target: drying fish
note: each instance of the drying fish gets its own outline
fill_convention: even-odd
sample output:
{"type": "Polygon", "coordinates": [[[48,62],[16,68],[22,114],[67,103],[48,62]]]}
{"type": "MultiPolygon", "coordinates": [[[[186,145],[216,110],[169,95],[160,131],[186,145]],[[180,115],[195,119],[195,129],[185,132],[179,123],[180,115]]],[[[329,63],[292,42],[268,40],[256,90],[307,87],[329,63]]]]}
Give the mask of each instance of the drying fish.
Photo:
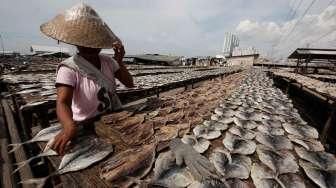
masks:
{"type": "Polygon", "coordinates": [[[155,137],[159,142],[168,141],[178,136],[178,129],[177,127],[169,126],[163,126],[155,133],[155,137]]]}
{"type": "Polygon", "coordinates": [[[226,181],[228,182],[230,188],[250,188],[254,187],[249,181],[243,180],[236,178],[232,179],[226,181]]]}
{"type": "Polygon", "coordinates": [[[39,142],[48,141],[56,136],[62,129],[62,128],[61,124],[57,123],[56,125],[43,129],[36,134],[33,138],[27,141],[21,143],[11,144],[8,146],[14,147],[8,152],[10,153],[15,151],[21,146],[25,144],[33,143],[35,142],[39,142]]]}
{"type": "Polygon", "coordinates": [[[112,157],[103,163],[102,167],[101,165],[100,177],[111,182],[123,177],[127,176],[131,176],[138,171],[143,171],[140,177],[147,173],[150,169],[153,163],[155,158],[155,154],[156,144],[152,143],[154,144],[144,145],[140,147],[128,149],[112,157]]]}
{"type": "Polygon", "coordinates": [[[250,140],[254,138],[255,136],[255,135],[254,131],[252,131],[247,129],[241,128],[243,127],[234,126],[232,127],[228,130],[228,131],[233,134],[241,137],[242,138],[250,140]]]}
{"type": "Polygon", "coordinates": [[[258,145],[257,149],[257,153],[260,160],[261,161],[267,166],[271,169],[277,174],[294,173],[298,172],[299,168],[295,160],[295,157],[288,151],[287,150],[275,151],[267,149],[264,149],[262,145],[258,145]]]}
{"type": "Polygon", "coordinates": [[[293,142],[300,145],[306,149],[306,150],[311,151],[324,151],[324,148],[321,142],[315,139],[307,138],[301,138],[297,136],[293,135],[288,135],[288,138],[293,142]]]}
{"type": "Polygon", "coordinates": [[[284,135],[285,132],[284,131],[282,128],[275,128],[268,126],[260,125],[256,128],[262,133],[263,133],[271,135],[284,135]]]}
{"type": "Polygon", "coordinates": [[[46,180],[50,178],[51,176],[64,174],[64,173],[76,171],[84,169],[97,162],[103,159],[113,152],[113,145],[108,144],[101,140],[97,138],[93,139],[88,142],[82,142],[86,143],[72,149],[67,153],[63,156],[62,160],[57,170],[51,174],[46,177],[42,178],[36,178],[25,180],[20,183],[27,184],[37,184],[37,187],[41,187],[45,184],[46,180]]]}
{"type": "Polygon", "coordinates": [[[251,173],[251,177],[256,188],[273,188],[277,187],[286,188],[305,188],[305,186],[304,182],[301,177],[293,173],[281,174],[283,175],[276,176],[276,174],[270,169],[266,166],[262,164],[256,163],[255,162],[252,166],[251,173]]]}
{"type": "Polygon", "coordinates": [[[220,103],[220,105],[219,106],[224,109],[228,108],[229,109],[236,110],[239,106],[227,103],[220,103]]]}
{"type": "Polygon", "coordinates": [[[191,145],[198,153],[203,153],[208,149],[210,145],[210,141],[209,141],[206,139],[202,138],[198,138],[192,135],[184,135],[182,139],[181,140],[183,143],[191,145]]]}
{"type": "Polygon", "coordinates": [[[235,117],[234,119],[233,117],[233,121],[237,126],[247,129],[253,129],[257,127],[258,125],[253,121],[240,119],[235,117]]]}
{"type": "Polygon", "coordinates": [[[181,167],[177,166],[175,162],[175,158],[174,154],[170,151],[168,151],[160,154],[155,162],[154,170],[154,176],[151,184],[153,185],[167,187],[186,187],[188,186],[194,181],[192,176],[190,172],[185,167],[181,167]]]}
{"type": "Polygon", "coordinates": [[[206,126],[202,124],[201,125],[197,125],[193,130],[193,132],[197,137],[201,137],[209,140],[214,139],[215,139],[221,136],[221,132],[220,131],[215,129],[214,127],[210,126],[206,126]]]}
{"type": "Polygon", "coordinates": [[[266,127],[278,128],[282,128],[282,123],[279,119],[278,121],[279,118],[274,117],[276,116],[271,116],[271,119],[269,120],[264,120],[262,121],[263,125],[268,126],[266,127]]]}
{"type": "Polygon", "coordinates": [[[136,124],[125,124],[120,126],[116,126],[110,127],[116,129],[120,132],[121,136],[122,134],[121,139],[127,144],[133,146],[142,144],[149,140],[154,134],[154,132],[153,123],[149,122],[144,122],[146,123],[136,124]]]}
{"type": "Polygon", "coordinates": [[[299,147],[295,147],[295,150],[298,156],[302,159],[304,159],[310,162],[320,168],[326,170],[336,170],[336,160],[335,156],[329,153],[321,151],[322,152],[316,152],[308,151],[303,148],[299,147]]]}
{"type": "Polygon", "coordinates": [[[251,166],[252,163],[250,158],[246,156],[235,154],[231,155],[229,151],[217,148],[210,156],[210,160],[214,165],[216,169],[223,177],[228,178],[235,178],[246,179],[249,177],[251,166]]]}
{"type": "Polygon", "coordinates": [[[229,118],[227,117],[232,117],[234,116],[236,112],[229,108],[217,108],[214,110],[215,114],[216,114],[221,117],[225,117],[229,118]]]}
{"type": "Polygon", "coordinates": [[[178,131],[178,136],[184,136],[182,135],[186,134],[190,132],[190,129],[191,123],[180,123],[176,124],[170,124],[166,126],[169,127],[173,127],[177,129],[178,131]]]}
{"type": "Polygon", "coordinates": [[[212,121],[214,120],[210,121],[206,120],[203,123],[203,125],[210,127],[211,127],[215,130],[219,131],[223,131],[227,129],[228,129],[228,125],[219,121],[212,121]]]}
{"type": "Polygon", "coordinates": [[[271,118],[267,115],[260,112],[250,112],[252,113],[246,112],[238,112],[234,115],[237,117],[244,120],[262,121],[264,119],[269,119],[271,118]]]}
{"type": "Polygon", "coordinates": [[[256,146],[255,142],[251,140],[246,140],[244,139],[227,132],[223,141],[224,146],[232,153],[247,155],[251,154],[255,152],[256,146]]]}
{"type": "Polygon", "coordinates": [[[321,169],[308,162],[302,161],[304,160],[299,160],[299,164],[303,169],[308,177],[321,188],[332,188],[336,187],[336,172],[335,170],[331,171],[327,171],[323,169],[321,169]]]}
{"type": "Polygon", "coordinates": [[[287,149],[290,150],[294,147],[293,146],[289,139],[284,136],[268,135],[260,133],[257,133],[256,140],[260,143],[272,149],[277,150],[287,149]]]}
{"type": "Polygon", "coordinates": [[[191,185],[188,186],[188,188],[228,188],[230,187],[228,183],[226,181],[222,180],[222,181],[215,179],[211,179],[209,180],[205,180],[201,182],[194,181],[191,185]]]}
{"type": "Polygon", "coordinates": [[[285,123],[286,124],[283,124],[284,129],[290,134],[292,134],[298,136],[302,138],[308,138],[306,137],[313,138],[318,138],[318,133],[316,129],[307,125],[293,125],[285,123]]]}

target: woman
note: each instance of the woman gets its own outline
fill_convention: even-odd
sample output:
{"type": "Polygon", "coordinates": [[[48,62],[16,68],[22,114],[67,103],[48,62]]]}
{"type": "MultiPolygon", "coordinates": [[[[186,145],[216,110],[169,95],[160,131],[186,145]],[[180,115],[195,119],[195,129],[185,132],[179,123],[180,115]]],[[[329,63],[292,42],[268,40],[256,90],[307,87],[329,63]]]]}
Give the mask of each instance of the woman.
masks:
{"type": "Polygon", "coordinates": [[[63,156],[67,145],[75,136],[78,130],[77,124],[86,121],[108,111],[119,109],[121,106],[120,102],[115,92],[116,87],[115,78],[116,78],[127,87],[133,87],[133,80],[122,61],[125,53],[123,45],[120,41],[92,8],[82,3],[73,7],[46,23],[41,25],[41,31],[48,36],[62,42],[74,45],[79,49],[77,54],[61,62],[57,70],[56,84],[57,90],[57,95],[56,110],[58,118],[63,127],[62,131],[56,136],[52,148],[63,156]],[[113,48],[115,53],[114,58],[110,58],[99,54],[102,48],[113,48]]]}

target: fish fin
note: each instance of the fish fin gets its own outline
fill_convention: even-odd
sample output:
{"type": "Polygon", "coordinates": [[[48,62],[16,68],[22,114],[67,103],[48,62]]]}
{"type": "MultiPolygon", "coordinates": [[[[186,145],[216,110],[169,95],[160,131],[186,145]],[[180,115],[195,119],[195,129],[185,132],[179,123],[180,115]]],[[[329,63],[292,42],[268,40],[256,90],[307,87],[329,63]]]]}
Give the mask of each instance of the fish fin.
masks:
{"type": "Polygon", "coordinates": [[[17,143],[15,144],[10,144],[9,143],[8,148],[11,147],[12,147],[8,152],[9,154],[12,153],[18,149],[24,144],[26,143],[17,143]]]}
{"type": "Polygon", "coordinates": [[[21,181],[17,184],[32,184],[37,185],[34,187],[39,188],[43,188],[43,187],[48,179],[53,175],[51,173],[51,175],[41,178],[32,178],[27,180],[21,181]]]}

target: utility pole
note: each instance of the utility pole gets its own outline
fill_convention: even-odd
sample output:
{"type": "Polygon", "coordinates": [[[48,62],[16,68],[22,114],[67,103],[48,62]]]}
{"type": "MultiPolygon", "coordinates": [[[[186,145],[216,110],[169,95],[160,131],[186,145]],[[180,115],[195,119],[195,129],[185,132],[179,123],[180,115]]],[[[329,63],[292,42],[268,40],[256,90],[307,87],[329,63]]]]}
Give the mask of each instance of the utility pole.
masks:
{"type": "Polygon", "coordinates": [[[5,56],[5,52],[4,47],[3,38],[1,34],[0,35],[2,48],[3,56],[5,56]]]}

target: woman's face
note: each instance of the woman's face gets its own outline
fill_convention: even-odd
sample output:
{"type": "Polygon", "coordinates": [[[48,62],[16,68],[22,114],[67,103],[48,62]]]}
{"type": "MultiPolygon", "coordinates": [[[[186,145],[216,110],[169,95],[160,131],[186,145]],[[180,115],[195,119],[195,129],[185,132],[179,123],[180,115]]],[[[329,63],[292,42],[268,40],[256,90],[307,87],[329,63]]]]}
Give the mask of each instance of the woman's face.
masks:
{"type": "Polygon", "coordinates": [[[88,56],[96,56],[100,53],[101,49],[99,48],[91,48],[79,46],[77,46],[77,48],[80,54],[84,54],[88,56]]]}

